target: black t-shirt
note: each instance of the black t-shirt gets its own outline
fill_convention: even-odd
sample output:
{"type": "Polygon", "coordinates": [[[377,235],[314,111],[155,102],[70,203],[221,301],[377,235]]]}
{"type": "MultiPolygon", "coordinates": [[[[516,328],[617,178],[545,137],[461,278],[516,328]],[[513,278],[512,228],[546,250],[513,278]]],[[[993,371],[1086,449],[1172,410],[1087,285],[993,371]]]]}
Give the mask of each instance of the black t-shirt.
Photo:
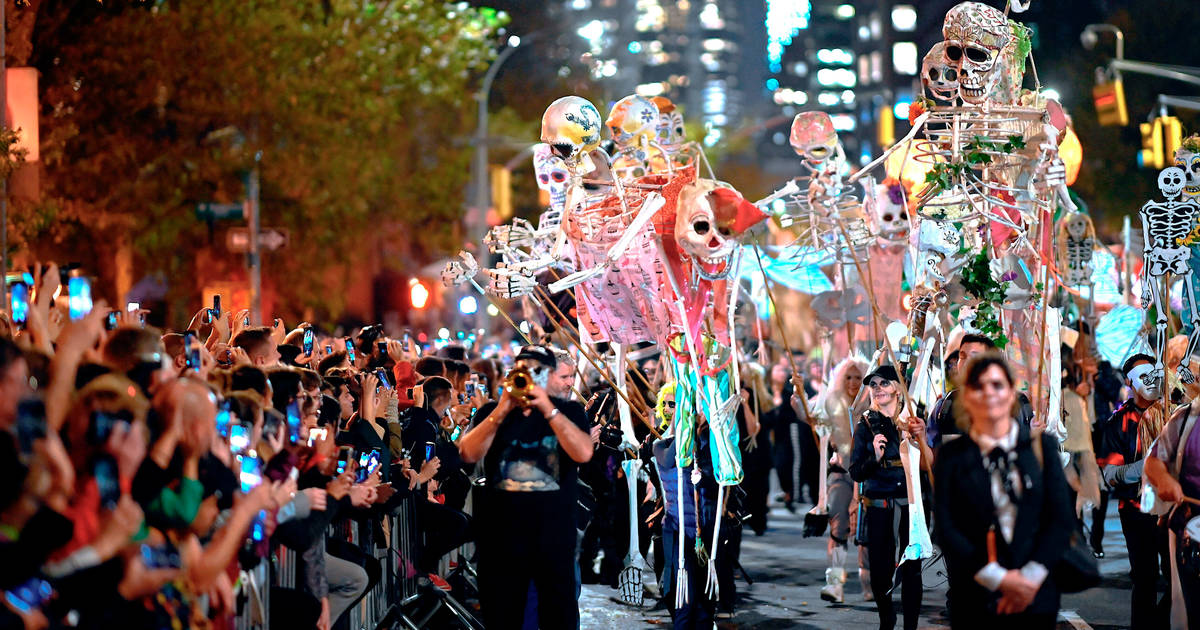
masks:
{"type": "MultiPolygon", "coordinates": [[[[573,505],[577,494],[578,465],[563,449],[549,423],[538,410],[534,409],[525,417],[523,408],[513,409],[500,425],[483,462],[486,485],[492,498],[503,503],[507,495],[527,495],[537,493],[548,501],[565,506],[573,505]]],[[[582,431],[588,432],[589,424],[584,407],[577,402],[552,397],[551,401],[567,419],[582,431]]],[[[488,416],[495,407],[495,403],[487,403],[476,416],[480,421],[488,416]]]]}

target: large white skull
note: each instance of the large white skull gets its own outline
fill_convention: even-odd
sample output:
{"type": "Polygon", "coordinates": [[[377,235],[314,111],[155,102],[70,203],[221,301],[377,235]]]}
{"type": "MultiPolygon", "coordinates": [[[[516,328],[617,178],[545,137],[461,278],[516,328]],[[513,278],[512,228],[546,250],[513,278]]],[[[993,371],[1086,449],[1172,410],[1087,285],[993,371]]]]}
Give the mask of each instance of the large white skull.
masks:
{"type": "Polygon", "coordinates": [[[1077,212],[1069,216],[1065,223],[1065,228],[1068,235],[1074,240],[1081,241],[1088,236],[1090,229],[1090,222],[1087,216],[1082,213],[1077,212]]]}
{"type": "Polygon", "coordinates": [[[1185,171],[1181,168],[1172,166],[1166,168],[1161,171],[1158,177],[1158,186],[1167,199],[1172,199],[1180,194],[1185,187],[1186,177],[1185,171]]]}
{"type": "Polygon", "coordinates": [[[547,108],[542,117],[541,134],[541,141],[549,145],[553,153],[570,165],[576,164],[583,154],[599,147],[602,138],[600,130],[602,122],[598,110],[587,100],[577,96],[566,96],[556,100],[547,108]]]}
{"type": "Polygon", "coordinates": [[[698,180],[684,186],[679,195],[675,229],[676,242],[681,250],[693,259],[694,265],[701,277],[711,280],[725,277],[730,271],[731,257],[738,245],[737,238],[747,229],[766,217],[758,208],[744,199],[737,191],[711,180],[698,180]]]}
{"type": "Polygon", "coordinates": [[[921,75],[922,81],[929,93],[939,100],[951,103],[958,95],[959,85],[957,68],[948,64],[944,56],[945,42],[937,42],[923,58],[921,75]]]}
{"type": "Polygon", "coordinates": [[[1000,81],[1002,73],[1007,70],[1006,62],[1001,63],[1002,50],[1016,43],[1007,19],[1002,12],[992,7],[976,2],[964,2],[952,8],[946,15],[943,27],[945,62],[957,70],[961,97],[965,101],[972,104],[982,104],[1000,81]]]}
{"type": "Polygon", "coordinates": [[[549,194],[550,202],[549,206],[553,209],[562,210],[564,205],[569,174],[564,161],[553,153],[550,146],[544,143],[540,143],[534,146],[533,161],[538,188],[545,191],[549,194]]]}
{"type": "Polygon", "coordinates": [[[1184,146],[1177,149],[1174,158],[1176,167],[1181,168],[1185,173],[1185,183],[1184,194],[1188,197],[1195,197],[1200,196],[1200,154],[1186,147],[1200,142],[1200,138],[1192,136],[1184,141],[1184,146]]]}
{"type": "Polygon", "coordinates": [[[649,140],[655,136],[659,117],[659,111],[655,104],[648,99],[637,95],[630,95],[621,99],[614,105],[606,122],[612,135],[612,139],[619,149],[637,145],[642,138],[649,140]]]}

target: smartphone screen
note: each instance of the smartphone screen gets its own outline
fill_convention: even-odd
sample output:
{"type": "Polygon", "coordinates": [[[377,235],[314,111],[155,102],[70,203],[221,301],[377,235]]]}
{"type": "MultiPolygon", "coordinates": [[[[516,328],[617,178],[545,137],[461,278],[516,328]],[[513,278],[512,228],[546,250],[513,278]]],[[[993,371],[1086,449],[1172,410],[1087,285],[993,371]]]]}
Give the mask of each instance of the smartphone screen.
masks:
{"type": "Polygon", "coordinates": [[[23,454],[27,455],[32,454],[35,440],[46,438],[45,409],[43,401],[35,398],[29,398],[19,402],[17,410],[17,430],[19,446],[23,454]]]}
{"type": "Polygon", "coordinates": [[[386,340],[377,342],[377,347],[380,354],[384,357],[388,356],[387,344],[386,340]]]}
{"type": "Polygon", "coordinates": [[[93,475],[97,485],[101,507],[108,510],[115,509],[121,497],[121,489],[116,461],[111,455],[105,454],[97,457],[93,463],[93,475]]]}
{"type": "Polygon", "coordinates": [[[89,444],[99,446],[104,444],[109,438],[114,427],[118,424],[123,424],[128,425],[128,421],[116,415],[101,411],[93,411],[89,419],[87,438],[89,444]]]}
{"type": "Polygon", "coordinates": [[[140,310],[140,303],[136,302],[128,302],[126,306],[126,311],[132,313],[140,310]]]}
{"type": "Polygon", "coordinates": [[[222,312],[221,307],[221,300],[220,295],[214,295],[213,300],[213,305],[210,311],[210,315],[213,320],[220,318],[222,312]]]}
{"type": "Polygon", "coordinates": [[[424,446],[425,450],[425,461],[428,461],[434,457],[436,451],[436,447],[435,443],[431,442],[426,442],[424,446]]]}
{"type": "Polygon", "coordinates": [[[197,344],[195,335],[191,333],[187,333],[184,340],[186,357],[186,366],[191,369],[199,372],[201,368],[200,348],[197,344]]]}
{"type": "Polygon", "coordinates": [[[313,328],[307,328],[304,333],[303,338],[303,351],[306,356],[311,356],[313,352],[314,336],[313,328]]]}
{"type": "Polygon", "coordinates": [[[351,338],[346,338],[345,340],[346,350],[348,354],[349,361],[353,364],[356,360],[353,342],[351,338]]]}
{"type": "Polygon", "coordinates": [[[248,455],[242,458],[240,477],[241,491],[246,494],[262,483],[261,461],[257,457],[248,455]]]}
{"type": "Polygon", "coordinates": [[[29,304],[29,285],[22,282],[14,283],[10,288],[10,293],[11,311],[13,323],[20,327],[24,327],[26,323],[27,319],[29,304]]]}
{"type": "Polygon", "coordinates": [[[377,368],[376,375],[378,379],[380,384],[384,389],[391,390],[392,386],[389,381],[386,370],[382,368],[377,368]]]}
{"type": "Polygon", "coordinates": [[[339,449],[336,466],[336,471],[338,475],[345,473],[348,468],[349,463],[353,458],[353,448],[348,446],[344,446],[339,449]]]}
{"type": "Polygon", "coordinates": [[[245,425],[239,424],[230,425],[230,447],[233,454],[238,455],[245,453],[249,446],[249,430],[245,425]]]}
{"type": "Polygon", "coordinates": [[[35,577],[23,584],[5,593],[6,600],[18,611],[22,614],[30,614],[34,609],[39,609],[53,596],[53,589],[47,581],[35,577]]]}
{"type": "Polygon", "coordinates": [[[301,420],[300,416],[299,403],[294,400],[288,404],[286,409],[287,415],[287,424],[289,441],[294,444],[299,441],[300,437],[301,420]]]}
{"type": "Polygon", "coordinates": [[[154,569],[169,569],[181,567],[181,557],[177,550],[167,545],[154,545],[142,544],[140,548],[143,563],[147,568],[154,569]]]}
{"type": "Polygon", "coordinates": [[[410,342],[411,334],[406,331],[403,336],[402,343],[403,350],[406,352],[410,352],[410,342]]]}
{"type": "Polygon", "coordinates": [[[69,278],[68,283],[68,297],[69,315],[72,320],[80,320],[92,310],[93,305],[90,281],[86,278],[79,276],[69,278]]]}
{"type": "Polygon", "coordinates": [[[219,404],[215,420],[217,433],[223,437],[230,437],[231,419],[231,401],[225,400],[219,404]]]}
{"type": "Polygon", "coordinates": [[[327,438],[328,430],[324,428],[314,428],[309,430],[307,445],[311,447],[319,440],[327,438]]]}
{"type": "Polygon", "coordinates": [[[333,347],[331,344],[327,344],[326,346],[325,344],[325,351],[327,355],[331,355],[333,352],[333,347]]]}
{"type": "Polygon", "coordinates": [[[266,525],[268,514],[266,510],[261,510],[257,515],[251,526],[251,539],[256,542],[260,542],[266,537],[266,525]]]}
{"type": "Polygon", "coordinates": [[[365,482],[370,475],[379,470],[380,466],[380,455],[378,451],[373,450],[362,454],[359,459],[359,468],[355,479],[359,483],[365,482]]]}

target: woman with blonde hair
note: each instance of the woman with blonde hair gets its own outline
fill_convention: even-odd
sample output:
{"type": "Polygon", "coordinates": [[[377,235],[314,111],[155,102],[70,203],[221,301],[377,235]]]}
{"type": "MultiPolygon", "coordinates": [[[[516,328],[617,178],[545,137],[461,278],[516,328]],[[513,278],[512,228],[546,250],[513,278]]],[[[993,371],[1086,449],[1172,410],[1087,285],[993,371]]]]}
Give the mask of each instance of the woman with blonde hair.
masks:
{"type": "MultiPolygon", "coordinates": [[[[835,603],[842,603],[846,577],[845,564],[847,545],[851,528],[851,505],[855,487],[847,473],[852,447],[852,419],[861,416],[867,405],[867,396],[860,396],[863,379],[869,368],[865,358],[855,355],[844,359],[834,367],[827,386],[816,402],[816,413],[819,425],[824,425],[830,432],[830,446],[833,454],[821,453],[822,465],[829,456],[826,495],[830,529],[827,550],[829,566],[825,573],[826,584],[821,590],[821,599],[835,603]]],[[[870,594],[868,570],[861,560],[859,572],[865,594],[870,594]]]]}

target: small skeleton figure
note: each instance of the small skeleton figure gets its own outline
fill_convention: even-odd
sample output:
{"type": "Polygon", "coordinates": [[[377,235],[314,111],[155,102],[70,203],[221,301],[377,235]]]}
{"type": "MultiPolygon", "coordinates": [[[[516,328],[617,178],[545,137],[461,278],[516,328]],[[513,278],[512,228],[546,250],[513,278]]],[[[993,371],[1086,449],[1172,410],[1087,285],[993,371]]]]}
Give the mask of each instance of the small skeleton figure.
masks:
{"type": "Polygon", "coordinates": [[[908,194],[905,185],[896,179],[889,178],[873,187],[866,199],[874,225],[874,230],[882,242],[896,243],[907,242],[910,230],[909,218],[906,203],[908,194]]]}
{"type": "Polygon", "coordinates": [[[949,64],[945,58],[945,42],[937,42],[923,58],[921,75],[922,85],[933,98],[950,104],[954,103],[959,91],[958,71],[956,67],[949,64]]]}
{"type": "MultiPolygon", "coordinates": [[[[650,99],[658,109],[659,113],[655,142],[668,155],[668,160],[664,160],[657,154],[650,154],[650,168],[653,173],[668,173],[674,168],[696,165],[698,161],[703,159],[703,149],[696,143],[687,141],[683,115],[672,100],[663,96],[655,96],[650,99]]],[[[709,176],[712,176],[710,168],[709,176]]]]}
{"type": "Polygon", "coordinates": [[[1092,275],[1092,260],[1095,247],[1095,230],[1090,218],[1086,214],[1075,212],[1067,215],[1060,220],[1058,230],[1058,239],[1057,264],[1064,284],[1068,286],[1090,285],[1092,275]]]}
{"type": "MultiPolygon", "coordinates": [[[[1162,351],[1166,336],[1168,296],[1163,293],[1159,278],[1169,273],[1184,276],[1184,295],[1193,295],[1194,274],[1189,265],[1190,248],[1181,244],[1191,232],[1200,211],[1200,206],[1193,200],[1178,200],[1186,183],[1186,175],[1182,168],[1168,167],[1159,173],[1158,185],[1165,198],[1166,202],[1148,201],[1139,211],[1143,226],[1146,275],[1142,298],[1144,304],[1154,303],[1156,314],[1156,362],[1154,376],[1161,379],[1163,375],[1162,351]]],[[[1192,303],[1190,318],[1193,327],[1185,356],[1191,356],[1200,340],[1200,311],[1192,303]]],[[[1185,363],[1181,363],[1177,373],[1183,382],[1192,383],[1195,377],[1185,363]]]]}

